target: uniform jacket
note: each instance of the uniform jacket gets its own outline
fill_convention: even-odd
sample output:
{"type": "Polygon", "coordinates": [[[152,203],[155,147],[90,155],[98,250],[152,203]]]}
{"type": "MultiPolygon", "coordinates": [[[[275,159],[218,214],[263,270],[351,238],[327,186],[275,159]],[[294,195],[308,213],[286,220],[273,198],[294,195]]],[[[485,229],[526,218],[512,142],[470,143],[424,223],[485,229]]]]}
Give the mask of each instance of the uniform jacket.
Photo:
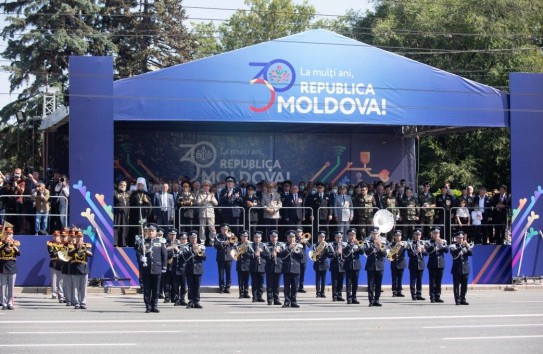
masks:
{"type": "Polygon", "coordinates": [[[145,255],[147,258],[147,266],[144,268],[142,263],[141,265],[142,273],[156,275],[161,274],[163,270],[166,271],[167,263],[167,253],[165,243],[161,242],[157,237],[153,240],[149,239],[144,239],[145,253],[143,253],[143,249],[141,243],[139,243],[134,246],[136,250],[137,259],[141,263],[141,256],[145,255]]]}
{"type": "Polygon", "coordinates": [[[367,256],[367,259],[365,269],[367,271],[384,271],[384,267],[386,254],[386,249],[384,250],[379,249],[375,246],[373,242],[369,242],[369,246],[364,251],[367,256]]]}
{"type": "Polygon", "coordinates": [[[230,197],[228,188],[226,188],[221,191],[219,202],[219,206],[224,207],[228,207],[221,210],[223,217],[230,218],[236,218],[241,216],[241,210],[243,206],[243,201],[240,190],[237,188],[233,188],[230,197]]]}
{"type": "MultiPolygon", "coordinates": [[[[321,255],[313,264],[313,269],[316,271],[325,271],[329,269],[328,256],[329,256],[328,251],[329,245],[327,245],[327,248],[323,251],[321,255]]],[[[314,252],[317,246],[317,245],[316,242],[313,246],[313,250],[314,252]]]]}
{"type": "Polygon", "coordinates": [[[323,193],[322,198],[319,193],[315,193],[308,196],[306,200],[306,205],[312,208],[315,219],[323,220],[327,220],[331,213],[330,209],[318,209],[321,208],[330,207],[330,198],[328,194],[323,193]]]}
{"type": "Polygon", "coordinates": [[[282,271],[282,259],[279,255],[279,252],[277,252],[277,257],[273,258],[272,255],[274,247],[278,247],[282,250],[284,248],[284,244],[280,242],[274,245],[270,242],[265,244],[263,256],[266,261],[266,273],[276,274],[280,274],[282,271]]]}
{"type": "Polygon", "coordinates": [[[417,241],[413,241],[410,247],[408,247],[407,251],[409,258],[409,269],[414,271],[419,270],[424,270],[425,266],[425,262],[424,257],[428,255],[424,247],[421,253],[417,253],[417,246],[424,245],[424,241],[421,240],[417,241]]]}
{"type": "MultiPolygon", "coordinates": [[[[392,260],[391,265],[391,269],[405,269],[406,267],[406,261],[405,257],[407,249],[402,247],[398,253],[396,254],[396,258],[392,260]]],[[[392,242],[390,246],[391,250],[396,244],[396,242],[392,242]]]]}
{"type": "Polygon", "coordinates": [[[360,255],[364,253],[362,248],[357,246],[358,245],[353,246],[352,244],[348,243],[343,252],[346,256],[344,258],[344,270],[359,270],[363,267],[361,267],[360,255]]]}
{"type": "Polygon", "coordinates": [[[472,256],[472,251],[467,248],[468,247],[463,247],[456,243],[455,243],[450,246],[450,252],[452,259],[453,257],[453,262],[451,270],[451,274],[456,275],[466,275],[470,273],[470,267],[469,256],[472,256]]]}
{"type": "Polygon", "coordinates": [[[186,267],[187,261],[189,258],[191,254],[188,243],[186,243],[178,246],[178,252],[177,250],[175,269],[176,275],[185,275],[186,273],[186,267]]]}
{"type": "Polygon", "coordinates": [[[364,221],[370,224],[375,211],[376,203],[374,196],[367,194],[369,195],[363,196],[361,193],[354,196],[354,200],[353,202],[355,207],[358,208],[355,213],[360,221],[364,221]]]}
{"type": "Polygon", "coordinates": [[[202,218],[211,218],[215,217],[214,207],[218,205],[218,202],[214,194],[210,192],[206,193],[203,192],[198,194],[196,201],[197,206],[205,207],[199,210],[199,216],[202,218]]]}
{"type": "Polygon", "coordinates": [[[0,273],[5,274],[17,274],[17,268],[16,257],[20,256],[20,251],[17,246],[10,249],[12,250],[7,250],[7,244],[3,242],[0,246],[0,273]]]}
{"type": "Polygon", "coordinates": [[[89,266],[88,261],[89,257],[92,257],[92,253],[90,249],[86,249],[86,251],[79,252],[77,248],[74,248],[67,253],[71,258],[70,266],[71,268],[70,273],[73,275],[84,275],[89,274],[89,266]]]}
{"type": "Polygon", "coordinates": [[[301,270],[301,264],[302,254],[303,250],[297,253],[289,249],[287,245],[279,254],[282,259],[282,274],[300,274],[301,270]]]}
{"type": "MultiPolygon", "coordinates": [[[[345,271],[344,264],[345,260],[343,254],[338,256],[337,251],[339,246],[340,248],[340,244],[335,242],[332,242],[328,250],[328,257],[331,258],[330,265],[330,270],[333,272],[343,272],[345,271]]],[[[342,251],[343,253],[345,252],[345,248],[348,244],[344,242],[341,242],[342,251]]]]}
{"type": "Polygon", "coordinates": [[[231,250],[233,249],[233,245],[229,242],[225,246],[224,242],[229,240],[229,237],[220,233],[216,235],[214,243],[214,248],[217,250],[216,255],[216,262],[230,262],[234,260],[231,254],[231,250]]]}
{"type": "Polygon", "coordinates": [[[417,220],[415,219],[419,217],[419,212],[418,203],[417,199],[413,196],[412,195],[409,199],[405,194],[401,201],[401,207],[406,209],[401,209],[400,212],[401,220],[404,221],[412,221],[417,220]]]}
{"type": "Polygon", "coordinates": [[[438,249],[434,240],[430,240],[429,245],[426,249],[429,256],[427,265],[428,269],[441,269],[445,268],[445,259],[444,254],[449,252],[448,246],[438,249]]]}
{"type": "Polygon", "coordinates": [[[265,273],[266,269],[266,265],[267,259],[263,257],[264,243],[261,242],[257,244],[255,243],[251,243],[251,249],[250,253],[251,257],[250,266],[250,272],[253,273],[265,273]],[[254,256],[256,251],[257,251],[257,247],[261,252],[259,257],[254,256]]]}
{"type": "MultiPolygon", "coordinates": [[[[250,266],[252,255],[250,249],[252,248],[249,248],[249,250],[241,255],[239,259],[236,262],[236,271],[241,272],[239,271],[245,272],[249,272],[250,270],[250,266]]],[[[241,246],[241,242],[237,242],[236,247],[241,246]]],[[[252,242],[250,242],[248,247],[252,247],[252,242]]]]}
{"type": "Polygon", "coordinates": [[[193,246],[189,244],[189,247],[183,247],[183,256],[187,259],[186,264],[185,271],[187,275],[202,275],[204,271],[203,263],[206,259],[205,251],[201,257],[193,252],[193,246]]]}
{"type": "MultiPolygon", "coordinates": [[[[418,203],[420,207],[425,207],[429,208],[433,206],[435,206],[436,202],[435,196],[430,193],[420,193],[418,197],[418,203]]],[[[427,217],[431,217],[435,216],[435,210],[433,209],[422,209],[421,211],[421,215],[427,217]]]]}
{"type": "Polygon", "coordinates": [[[335,198],[333,207],[332,212],[337,221],[348,221],[354,217],[353,202],[351,196],[346,194],[342,195],[340,194],[335,198]]]}

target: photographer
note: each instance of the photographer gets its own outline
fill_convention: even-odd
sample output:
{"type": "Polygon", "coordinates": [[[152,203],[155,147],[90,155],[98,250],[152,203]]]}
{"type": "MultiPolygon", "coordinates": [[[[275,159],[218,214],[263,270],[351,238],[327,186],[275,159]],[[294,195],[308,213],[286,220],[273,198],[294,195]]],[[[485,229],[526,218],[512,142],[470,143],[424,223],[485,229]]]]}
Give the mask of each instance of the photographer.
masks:
{"type": "Polygon", "coordinates": [[[54,193],[55,197],[53,202],[58,206],[58,212],[61,224],[61,228],[67,227],[68,223],[67,216],[68,200],[70,193],[69,187],[69,183],[66,175],[62,175],[59,180],[54,189],[54,193]]]}
{"type": "Polygon", "coordinates": [[[13,176],[11,179],[12,184],[11,187],[11,195],[13,195],[12,199],[14,199],[15,213],[18,214],[14,219],[14,229],[19,231],[19,232],[23,233],[26,228],[24,215],[24,194],[26,186],[26,182],[23,177],[21,168],[15,168],[13,176]]]}
{"type": "Polygon", "coordinates": [[[47,223],[49,211],[50,210],[49,199],[50,193],[45,187],[45,183],[39,183],[36,188],[35,192],[32,194],[32,198],[35,204],[36,213],[35,214],[35,235],[43,234],[47,234],[47,223]]]}

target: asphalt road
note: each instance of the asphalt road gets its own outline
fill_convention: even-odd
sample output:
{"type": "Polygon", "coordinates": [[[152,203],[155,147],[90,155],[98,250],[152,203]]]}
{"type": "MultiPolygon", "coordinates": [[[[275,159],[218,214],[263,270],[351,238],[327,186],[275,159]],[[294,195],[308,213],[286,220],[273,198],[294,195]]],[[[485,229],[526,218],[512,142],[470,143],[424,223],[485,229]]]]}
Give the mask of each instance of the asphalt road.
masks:
{"type": "Polygon", "coordinates": [[[381,298],[383,308],[367,307],[366,296],[360,296],[361,305],[354,305],[332,302],[330,298],[317,299],[312,292],[299,297],[300,309],[284,308],[238,299],[236,294],[202,294],[202,310],[175,307],[171,304],[160,304],[161,313],[145,314],[141,295],[119,295],[93,294],[88,298],[88,310],[73,310],[41,294],[17,294],[14,311],[0,311],[0,353],[141,353],[187,352],[192,353],[263,353],[293,352],[304,353],[359,353],[372,351],[382,353],[509,353],[541,353],[543,346],[543,291],[523,290],[513,292],[494,290],[475,290],[468,293],[469,306],[455,306],[451,291],[444,293],[445,304],[432,304],[427,301],[412,301],[408,298],[392,298],[388,290],[381,298]]]}

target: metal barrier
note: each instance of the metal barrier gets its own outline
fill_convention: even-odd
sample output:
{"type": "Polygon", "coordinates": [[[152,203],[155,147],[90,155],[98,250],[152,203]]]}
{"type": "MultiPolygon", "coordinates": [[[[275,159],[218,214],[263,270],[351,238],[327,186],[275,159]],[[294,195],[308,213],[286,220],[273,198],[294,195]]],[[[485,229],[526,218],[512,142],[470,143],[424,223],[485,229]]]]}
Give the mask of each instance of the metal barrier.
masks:
{"type": "Polygon", "coordinates": [[[498,210],[494,207],[489,207],[483,208],[485,216],[481,215],[480,216],[481,225],[473,225],[473,217],[472,213],[476,210],[474,205],[469,207],[455,207],[451,208],[452,220],[449,231],[451,235],[455,231],[462,230],[466,235],[468,240],[476,243],[477,244],[484,244],[497,243],[496,234],[496,229],[504,227],[504,240],[505,244],[511,244],[510,210],[506,210],[506,217],[503,223],[494,222],[495,220],[494,213],[498,210]],[[469,224],[467,225],[457,223],[459,218],[457,215],[462,208],[466,208],[468,212],[469,224]]]}
{"type": "MultiPolygon", "coordinates": [[[[259,219],[256,223],[249,222],[249,227],[255,230],[259,229],[265,233],[263,237],[267,237],[265,230],[272,229],[270,228],[294,229],[300,226],[304,228],[304,230],[310,230],[309,232],[312,236],[311,244],[316,240],[314,229],[312,223],[309,224],[305,223],[304,225],[304,221],[311,221],[313,217],[313,209],[310,207],[280,207],[279,212],[282,210],[302,210],[304,217],[302,220],[301,224],[295,223],[280,223],[281,219],[282,218],[278,218],[278,224],[264,224],[262,220],[259,219]]],[[[259,213],[259,209],[263,211],[271,207],[262,206],[257,207],[252,207],[248,209],[249,215],[253,212],[259,213]]],[[[280,238],[284,237],[284,235],[280,235],[280,238]]]]}
{"type": "MultiPolygon", "coordinates": [[[[445,209],[442,207],[424,207],[416,206],[414,207],[401,207],[385,208],[388,210],[394,209],[398,210],[398,216],[396,219],[395,228],[397,229],[401,228],[403,233],[404,239],[411,239],[414,227],[422,228],[423,234],[422,239],[430,239],[430,228],[437,227],[444,231],[446,223],[437,223],[436,221],[440,213],[445,213],[445,209]],[[409,211],[411,211],[415,208],[415,219],[410,221],[416,221],[413,223],[409,222],[409,211]],[[426,214],[423,217],[420,213],[426,214]],[[426,222],[431,220],[433,222],[426,222]]],[[[442,235],[443,238],[449,238],[446,242],[450,242],[450,236],[442,235]]]]}
{"type": "MultiPolygon", "coordinates": [[[[28,205],[29,200],[32,201],[33,212],[21,212],[23,213],[15,212],[7,212],[6,206],[7,205],[3,204],[3,208],[0,212],[1,220],[10,222],[10,223],[15,225],[19,224],[13,220],[19,217],[36,217],[35,204],[32,199],[35,195],[1,195],[0,199],[7,198],[12,198],[14,199],[23,198],[23,208],[28,205]]],[[[69,205],[69,201],[67,197],[63,196],[49,196],[48,202],[50,205],[50,211],[51,209],[51,200],[58,199],[60,205],[60,200],[64,198],[66,205],[66,209],[64,213],[49,213],[45,214],[49,218],[58,216],[66,218],[66,225],[69,225],[68,215],[69,205]]],[[[15,233],[19,233],[20,230],[14,230],[15,233]]],[[[5,199],[3,202],[5,203],[5,199]]],[[[49,226],[49,220],[48,221],[49,226]]]]}
{"type": "MultiPolygon", "coordinates": [[[[240,222],[236,224],[229,224],[231,229],[232,227],[236,228],[243,229],[246,224],[246,212],[244,208],[239,206],[230,207],[218,206],[213,206],[214,213],[214,217],[217,221],[217,214],[222,212],[224,210],[233,209],[240,211],[240,222]]],[[[181,223],[183,211],[187,211],[191,210],[193,211],[198,211],[211,208],[207,206],[184,206],[179,208],[178,213],[178,228],[182,228],[189,225],[184,225],[181,223]]],[[[202,225],[200,222],[200,217],[198,217],[198,224],[193,223],[191,224],[196,230],[200,230],[201,226],[207,227],[207,225],[202,225]]],[[[213,223],[216,229],[220,226],[220,223],[213,223]]],[[[193,220],[197,218],[193,216],[193,220]]]]}

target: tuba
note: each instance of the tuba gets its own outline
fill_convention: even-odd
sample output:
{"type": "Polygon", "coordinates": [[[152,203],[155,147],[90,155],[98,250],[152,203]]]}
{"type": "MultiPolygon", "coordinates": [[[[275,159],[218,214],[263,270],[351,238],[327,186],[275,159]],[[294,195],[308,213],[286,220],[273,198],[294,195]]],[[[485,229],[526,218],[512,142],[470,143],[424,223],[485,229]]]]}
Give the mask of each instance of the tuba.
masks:
{"type": "Polygon", "coordinates": [[[373,218],[373,226],[378,227],[380,233],[387,233],[393,229],[395,224],[395,218],[393,214],[388,210],[384,209],[379,209],[375,214],[373,218]]]}
{"type": "Polygon", "coordinates": [[[312,261],[316,262],[327,249],[328,248],[328,244],[324,241],[323,241],[317,245],[316,246],[314,250],[309,251],[309,256],[312,261]]]}
{"type": "Polygon", "coordinates": [[[387,259],[392,262],[393,261],[394,261],[403,248],[406,248],[407,244],[403,241],[399,242],[397,242],[392,249],[391,248],[389,252],[387,255],[387,259]]]}

